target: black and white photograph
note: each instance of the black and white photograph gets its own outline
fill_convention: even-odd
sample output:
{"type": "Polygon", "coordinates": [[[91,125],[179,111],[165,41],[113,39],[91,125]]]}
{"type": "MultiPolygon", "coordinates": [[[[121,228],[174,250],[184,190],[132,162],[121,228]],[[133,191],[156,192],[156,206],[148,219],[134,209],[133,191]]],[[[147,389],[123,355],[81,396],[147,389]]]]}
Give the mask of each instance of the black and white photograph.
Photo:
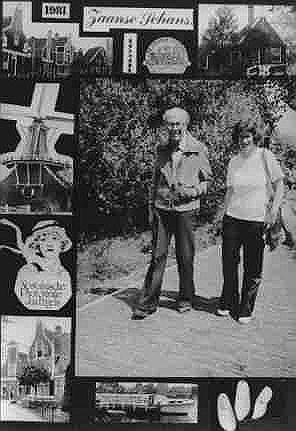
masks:
{"type": "Polygon", "coordinates": [[[0,428],[9,430],[92,430],[123,427],[160,431],[270,431],[294,431],[296,420],[296,291],[296,4],[283,0],[140,0],[0,0],[0,270],[1,276],[0,325],[0,428]]]}
{"type": "Polygon", "coordinates": [[[109,383],[97,382],[95,392],[95,407],[91,421],[99,423],[173,423],[198,423],[198,385],[181,383],[131,382],[115,382],[109,383]]]}
{"type": "Polygon", "coordinates": [[[0,155],[0,213],[37,213],[41,214],[48,213],[72,214],[73,165],[73,158],[76,152],[74,134],[75,95],[78,95],[78,90],[72,81],[50,83],[2,79],[1,84],[2,89],[0,99],[0,134],[6,138],[1,146],[0,155]]]}
{"type": "Polygon", "coordinates": [[[73,280],[75,272],[74,263],[74,253],[72,241],[73,231],[73,223],[71,218],[63,217],[50,219],[30,216],[12,216],[5,218],[0,218],[0,230],[1,234],[0,247],[0,255],[1,267],[6,269],[1,280],[1,296],[4,300],[0,307],[3,312],[44,311],[52,312],[57,310],[72,316],[73,298],[73,280]]]}
{"type": "Polygon", "coordinates": [[[221,4],[204,3],[199,5],[199,26],[198,30],[199,38],[199,72],[203,75],[208,77],[231,76],[253,78],[283,78],[296,75],[296,40],[295,36],[296,14],[295,6],[281,5],[232,4],[227,3],[221,4]]]}
{"type": "Polygon", "coordinates": [[[32,21],[32,1],[11,1],[3,0],[2,41],[2,67],[4,76],[54,80],[71,76],[74,72],[91,73],[100,73],[109,74],[112,68],[113,54],[113,46],[111,37],[79,37],[79,23],[44,22],[40,23],[32,21]]]}
{"type": "Polygon", "coordinates": [[[168,377],[295,376],[294,355],[295,300],[293,275],[295,271],[295,127],[295,85],[281,82],[156,80],[134,81],[111,79],[100,79],[89,82],[82,80],[81,89],[79,136],[79,232],[77,264],[76,376],[137,377],[145,376],[168,377]],[[235,165],[241,161],[250,163],[246,181],[241,187],[235,165]],[[265,214],[268,201],[266,181],[273,183],[275,200],[274,206],[265,214]],[[177,143],[181,149],[176,160],[175,172],[170,158],[177,143]],[[256,183],[263,185],[260,193],[252,182],[258,176],[256,183]],[[231,186],[238,194],[226,192],[231,186]],[[285,188],[287,192],[285,202],[283,198],[285,188]]]}
{"type": "Polygon", "coordinates": [[[1,422],[11,421],[16,422],[40,422],[65,423],[69,422],[69,414],[64,409],[65,376],[70,363],[71,337],[71,319],[54,317],[40,316],[36,317],[28,316],[1,315],[1,407],[0,418],[1,422]]]}

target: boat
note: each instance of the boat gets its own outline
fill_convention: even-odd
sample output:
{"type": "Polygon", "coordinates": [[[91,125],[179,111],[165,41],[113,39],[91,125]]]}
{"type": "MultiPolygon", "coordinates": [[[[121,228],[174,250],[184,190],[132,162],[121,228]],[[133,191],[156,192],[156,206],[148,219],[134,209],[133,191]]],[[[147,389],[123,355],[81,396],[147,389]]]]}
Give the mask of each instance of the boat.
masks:
{"type": "Polygon", "coordinates": [[[160,414],[169,415],[167,414],[174,415],[185,415],[189,414],[191,410],[194,405],[195,401],[194,399],[188,399],[172,398],[168,398],[166,403],[161,405],[160,408],[160,414]]]}

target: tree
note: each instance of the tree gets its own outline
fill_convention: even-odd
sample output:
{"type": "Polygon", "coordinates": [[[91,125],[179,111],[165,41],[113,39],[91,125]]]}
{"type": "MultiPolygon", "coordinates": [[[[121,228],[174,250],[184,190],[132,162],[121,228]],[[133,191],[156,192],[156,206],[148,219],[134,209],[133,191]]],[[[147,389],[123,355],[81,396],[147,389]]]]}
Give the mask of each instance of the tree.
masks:
{"type": "Polygon", "coordinates": [[[221,68],[225,66],[230,50],[238,36],[238,19],[230,7],[222,6],[217,9],[215,15],[209,21],[208,27],[202,37],[201,48],[200,47],[202,57],[206,57],[210,54],[214,54],[216,63],[221,68]]]}
{"type": "Polygon", "coordinates": [[[290,66],[292,74],[296,74],[296,65],[295,67],[296,59],[296,34],[295,30],[296,26],[296,5],[282,6],[272,6],[270,10],[270,19],[271,23],[276,29],[279,33],[283,40],[288,46],[288,63],[295,66],[290,66]]]}
{"type": "Polygon", "coordinates": [[[272,131],[283,111],[284,90],[275,82],[261,84],[251,81],[192,81],[171,79],[166,81],[154,80],[126,82],[107,79],[99,79],[94,82],[82,84],[81,93],[79,155],[79,187],[81,234],[85,234],[86,240],[94,235],[105,237],[126,232],[130,226],[142,229],[146,227],[143,216],[147,208],[155,149],[155,145],[161,141],[161,129],[157,125],[156,117],[161,115],[166,109],[175,106],[183,107],[190,113],[191,119],[190,129],[193,135],[207,145],[212,168],[215,173],[213,183],[202,207],[200,220],[209,221],[224,196],[226,167],[233,148],[231,136],[233,127],[236,122],[247,117],[257,122],[263,130],[267,124],[272,131]],[[128,216],[133,216],[133,225],[129,223],[128,216]],[[155,120],[151,127],[151,116],[155,120]]]}
{"type": "Polygon", "coordinates": [[[35,366],[28,366],[24,368],[23,373],[19,376],[18,377],[19,384],[25,386],[27,390],[26,392],[28,392],[30,387],[34,388],[35,393],[37,393],[37,388],[40,383],[49,383],[51,379],[50,375],[48,370],[44,368],[39,368],[35,366]]]}

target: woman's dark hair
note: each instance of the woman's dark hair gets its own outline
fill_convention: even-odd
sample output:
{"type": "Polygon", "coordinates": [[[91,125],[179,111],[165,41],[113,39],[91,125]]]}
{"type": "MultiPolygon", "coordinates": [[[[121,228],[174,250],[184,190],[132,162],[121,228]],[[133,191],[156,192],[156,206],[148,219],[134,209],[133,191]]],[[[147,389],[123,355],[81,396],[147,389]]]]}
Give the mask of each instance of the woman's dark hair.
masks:
{"type": "Polygon", "coordinates": [[[236,149],[238,147],[239,139],[240,136],[244,134],[251,134],[255,143],[257,146],[262,139],[262,136],[258,129],[258,125],[253,121],[249,120],[241,120],[234,125],[232,133],[232,142],[236,149]]]}

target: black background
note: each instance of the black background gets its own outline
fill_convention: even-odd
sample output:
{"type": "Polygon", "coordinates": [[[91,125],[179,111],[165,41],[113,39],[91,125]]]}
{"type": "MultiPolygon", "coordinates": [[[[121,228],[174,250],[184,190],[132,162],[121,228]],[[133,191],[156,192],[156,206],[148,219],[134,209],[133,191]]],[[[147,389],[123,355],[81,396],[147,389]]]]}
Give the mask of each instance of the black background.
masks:
{"type": "MultiPolygon", "coordinates": [[[[228,378],[220,379],[211,378],[199,380],[192,378],[192,384],[200,383],[200,401],[199,410],[200,424],[194,425],[135,424],[103,425],[87,425],[84,420],[79,420],[79,408],[91,408],[94,400],[95,381],[78,378],[74,378],[72,382],[72,407],[76,409],[75,424],[0,423],[0,430],[41,431],[53,430],[57,431],[72,430],[82,431],[95,430],[107,431],[111,430],[134,431],[150,430],[157,431],[179,431],[220,429],[217,424],[216,405],[218,393],[224,392],[228,394],[233,402],[237,383],[239,379],[228,378]]],[[[286,430],[294,430],[296,422],[296,382],[295,378],[285,379],[273,379],[266,377],[247,379],[251,386],[252,401],[266,384],[274,390],[274,397],[271,402],[269,412],[260,424],[267,423],[271,417],[277,417],[281,419],[281,425],[277,431],[286,430]]],[[[13,293],[14,281],[18,270],[24,263],[23,259],[5,250],[0,250],[0,314],[44,315],[44,312],[29,312],[18,302],[13,293]]],[[[0,102],[20,104],[29,106],[34,85],[32,81],[11,80],[0,80],[0,102]]],[[[137,7],[153,6],[158,7],[174,7],[189,8],[196,3],[192,0],[164,0],[160,1],[142,0],[87,0],[84,5],[126,6],[137,7]]],[[[73,228],[73,218],[69,216],[38,216],[8,215],[0,214],[0,218],[4,217],[9,219],[21,227],[25,237],[29,234],[31,229],[38,221],[46,219],[56,219],[65,227],[71,239],[76,234],[73,228]]],[[[73,113],[78,112],[77,99],[77,82],[66,81],[60,91],[60,95],[57,105],[57,111],[73,113]]],[[[15,122],[0,120],[0,134],[1,138],[0,153],[14,150],[19,138],[15,128],[15,122]]],[[[75,281],[75,250],[73,249],[61,256],[64,265],[75,281]]],[[[76,149],[73,144],[73,138],[66,137],[63,143],[59,141],[56,147],[57,151],[74,157],[76,149]]],[[[8,227],[0,225],[1,244],[14,245],[14,231],[8,227]]],[[[74,306],[75,301],[71,300],[61,311],[47,314],[67,317],[75,315],[74,306]]],[[[70,21],[79,22],[79,16],[83,1],[72,0],[72,15],[70,21]]],[[[33,20],[40,19],[41,4],[42,0],[33,0],[33,20]]],[[[276,1],[256,1],[255,4],[293,4],[293,1],[276,1]]],[[[240,428],[244,430],[258,429],[251,425],[240,428]]],[[[246,1],[239,0],[228,3],[240,4],[246,4],[246,1]]],[[[142,381],[156,381],[154,379],[143,376],[142,381]]],[[[214,3],[227,3],[221,0],[211,2],[214,3]]],[[[203,0],[203,3],[211,3],[203,0]]],[[[54,0],[58,2],[64,0],[54,0]]]]}

